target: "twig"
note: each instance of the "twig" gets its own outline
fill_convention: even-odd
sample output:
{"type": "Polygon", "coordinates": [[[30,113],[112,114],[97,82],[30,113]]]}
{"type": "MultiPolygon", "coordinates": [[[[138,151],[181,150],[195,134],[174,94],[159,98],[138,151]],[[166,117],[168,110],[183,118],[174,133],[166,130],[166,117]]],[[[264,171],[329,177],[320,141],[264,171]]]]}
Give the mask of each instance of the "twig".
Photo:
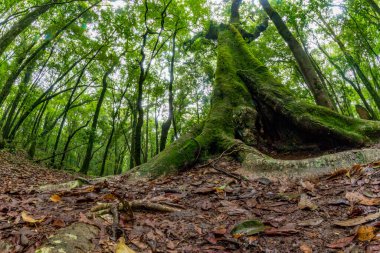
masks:
{"type": "Polygon", "coordinates": [[[166,206],[168,205],[163,205],[161,204],[148,201],[138,200],[137,200],[129,202],[132,209],[143,209],[155,211],[168,212],[173,212],[180,211],[182,210],[177,208],[166,206]]]}
{"type": "Polygon", "coordinates": [[[118,223],[119,225],[119,217],[118,208],[117,204],[113,204],[115,205],[112,205],[111,209],[110,209],[113,216],[112,233],[112,240],[116,241],[118,236],[117,234],[117,230],[120,229],[118,223]]]}
{"type": "MultiPolygon", "coordinates": [[[[122,210],[131,210],[142,209],[154,211],[168,212],[172,212],[181,211],[181,209],[174,207],[169,206],[169,204],[164,204],[152,202],[144,200],[134,200],[134,201],[127,202],[129,201],[124,201],[117,206],[119,211],[122,210]]],[[[98,215],[102,215],[110,212],[111,209],[113,205],[112,203],[99,203],[99,204],[91,208],[91,212],[96,214],[98,215]]],[[[177,204],[171,204],[173,206],[177,204]]]]}
{"type": "Polygon", "coordinates": [[[230,177],[231,177],[240,181],[242,180],[246,180],[245,178],[238,174],[232,173],[220,168],[214,166],[214,164],[211,164],[212,168],[216,170],[217,171],[221,172],[230,177]]]}

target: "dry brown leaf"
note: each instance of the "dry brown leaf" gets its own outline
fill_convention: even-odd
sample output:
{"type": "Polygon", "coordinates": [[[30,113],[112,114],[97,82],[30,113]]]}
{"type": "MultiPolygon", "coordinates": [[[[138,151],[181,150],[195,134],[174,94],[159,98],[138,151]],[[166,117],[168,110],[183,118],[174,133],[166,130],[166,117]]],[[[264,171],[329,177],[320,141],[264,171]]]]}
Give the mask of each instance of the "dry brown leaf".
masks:
{"type": "Polygon", "coordinates": [[[51,201],[56,203],[57,202],[61,201],[61,197],[57,194],[53,194],[50,198],[51,201]]]}
{"type": "Polygon", "coordinates": [[[378,211],[378,212],[370,214],[366,216],[362,216],[355,218],[347,220],[341,221],[336,221],[332,223],[339,226],[341,226],[346,227],[359,225],[376,219],[380,217],[380,211],[378,211]]]}
{"type": "Polygon", "coordinates": [[[313,192],[315,191],[315,187],[314,184],[310,183],[312,182],[306,181],[301,180],[300,182],[301,186],[309,191],[313,192]]]}
{"type": "Polygon", "coordinates": [[[360,226],[357,232],[358,238],[358,240],[363,241],[368,241],[372,240],[375,236],[374,232],[376,229],[375,227],[369,226],[360,226]]]}
{"type": "Polygon", "coordinates": [[[380,198],[370,198],[366,197],[360,193],[356,192],[347,192],[345,196],[345,198],[351,202],[359,203],[360,204],[370,206],[379,205],[380,203],[380,198]]]}
{"type": "Polygon", "coordinates": [[[115,249],[115,253],[135,253],[135,251],[128,247],[125,243],[125,239],[124,237],[120,237],[117,244],[115,249]]]}
{"type": "Polygon", "coordinates": [[[312,253],[312,248],[308,245],[304,243],[300,245],[300,250],[304,253],[312,253]]]}
{"type": "Polygon", "coordinates": [[[354,164],[356,165],[353,165],[350,171],[351,176],[352,175],[356,174],[360,174],[361,173],[363,169],[362,165],[358,164],[354,164]]]}
{"type": "Polygon", "coordinates": [[[314,210],[318,209],[318,206],[309,199],[306,194],[301,194],[300,200],[298,204],[298,207],[301,209],[307,209],[314,210]]]}
{"type": "Polygon", "coordinates": [[[310,219],[301,221],[297,223],[297,225],[302,226],[308,226],[312,227],[313,226],[317,226],[321,224],[324,220],[323,218],[313,218],[315,219],[310,219]]]}
{"type": "Polygon", "coordinates": [[[339,248],[343,248],[347,246],[352,242],[355,237],[355,235],[347,237],[337,239],[337,240],[325,246],[329,247],[327,248],[332,248],[336,249],[339,248]]]}
{"type": "Polygon", "coordinates": [[[331,179],[342,175],[347,175],[345,174],[349,173],[349,170],[344,168],[336,170],[335,171],[331,173],[329,177],[327,177],[327,179],[331,179]]]}
{"type": "Polygon", "coordinates": [[[93,185],[86,187],[81,191],[85,192],[89,192],[87,193],[92,192],[95,190],[95,186],[93,185]]]}
{"type": "Polygon", "coordinates": [[[39,223],[43,221],[45,219],[43,218],[39,219],[35,219],[27,214],[25,211],[22,211],[21,216],[23,220],[24,221],[30,223],[39,223]]]}

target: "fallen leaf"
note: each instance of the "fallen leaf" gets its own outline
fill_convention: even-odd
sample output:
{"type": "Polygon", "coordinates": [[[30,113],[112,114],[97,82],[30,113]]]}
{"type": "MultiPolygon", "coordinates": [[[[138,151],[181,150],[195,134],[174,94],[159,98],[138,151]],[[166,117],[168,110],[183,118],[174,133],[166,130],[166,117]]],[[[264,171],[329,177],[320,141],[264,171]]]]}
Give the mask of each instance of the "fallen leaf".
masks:
{"type": "Polygon", "coordinates": [[[342,169],[340,169],[336,170],[330,174],[331,175],[327,177],[327,179],[331,179],[337,177],[341,175],[345,175],[345,174],[349,173],[349,170],[344,168],[342,169]]]}
{"type": "Polygon", "coordinates": [[[297,224],[300,226],[317,226],[321,224],[324,220],[325,219],[320,218],[316,218],[314,219],[310,219],[298,222],[297,224]]]}
{"type": "Polygon", "coordinates": [[[300,209],[304,209],[317,210],[318,208],[318,206],[309,199],[306,194],[301,194],[299,204],[298,202],[298,206],[300,209]]]}
{"type": "Polygon", "coordinates": [[[115,253],[135,253],[135,251],[128,247],[125,243],[125,239],[124,237],[120,237],[117,244],[115,249],[115,253]]]}
{"type": "Polygon", "coordinates": [[[308,245],[303,243],[303,244],[300,245],[300,250],[304,253],[312,253],[312,248],[308,245]]]}
{"type": "Polygon", "coordinates": [[[368,241],[372,240],[375,236],[374,232],[376,229],[375,227],[371,226],[359,226],[357,233],[359,242],[360,241],[368,241]]]}
{"type": "Polygon", "coordinates": [[[347,246],[352,242],[356,235],[354,235],[352,236],[346,237],[337,239],[337,240],[327,245],[325,245],[329,248],[335,248],[333,249],[343,248],[347,246]]]}
{"type": "Polygon", "coordinates": [[[24,210],[21,214],[21,216],[23,220],[24,221],[30,223],[39,223],[43,221],[45,219],[43,218],[39,219],[35,219],[27,214],[24,210]]]}
{"type": "Polygon", "coordinates": [[[224,227],[218,227],[213,230],[212,231],[214,234],[219,235],[224,235],[227,231],[228,230],[224,227]]]}
{"type": "Polygon", "coordinates": [[[111,193],[109,193],[104,195],[103,194],[102,199],[107,200],[108,200],[112,201],[116,199],[116,196],[111,193]]]}
{"type": "Polygon", "coordinates": [[[55,194],[53,194],[50,198],[51,201],[56,203],[57,202],[61,201],[61,197],[59,195],[55,194]]]}
{"type": "Polygon", "coordinates": [[[206,194],[211,193],[215,191],[215,188],[211,187],[202,187],[197,189],[193,192],[195,193],[202,194],[206,194]]]}
{"type": "Polygon", "coordinates": [[[300,183],[302,187],[312,192],[316,191],[315,190],[315,188],[314,184],[310,183],[312,182],[306,181],[301,180],[300,183]]]}
{"type": "Polygon", "coordinates": [[[241,237],[239,236],[246,235],[253,235],[261,232],[265,230],[265,226],[264,225],[261,221],[257,220],[248,220],[237,224],[231,231],[231,234],[234,236],[241,237]]]}
{"type": "Polygon", "coordinates": [[[362,216],[355,218],[342,221],[336,221],[332,223],[339,226],[341,226],[346,227],[359,225],[376,219],[380,217],[380,211],[377,212],[372,214],[370,214],[366,216],[362,216]]]}
{"type": "Polygon", "coordinates": [[[380,244],[377,244],[373,245],[368,245],[368,247],[366,249],[366,253],[376,253],[380,252],[380,244]]]}
{"type": "Polygon", "coordinates": [[[300,231],[296,230],[294,225],[288,225],[278,228],[268,228],[264,230],[264,234],[269,235],[283,235],[283,236],[295,234],[299,232],[300,231]]]}
{"type": "Polygon", "coordinates": [[[95,186],[93,185],[86,187],[81,191],[84,192],[88,192],[86,193],[93,192],[95,190],[95,186]]]}
{"type": "Polygon", "coordinates": [[[356,192],[347,192],[345,196],[348,201],[358,203],[360,204],[370,206],[379,205],[380,203],[380,198],[370,198],[366,197],[360,193],[356,192]]]}
{"type": "Polygon", "coordinates": [[[56,227],[62,227],[60,228],[65,227],[65,225],[66,225],[64,221],[60,219],[57,219],[53,221],[52,225],[56,227]]]}

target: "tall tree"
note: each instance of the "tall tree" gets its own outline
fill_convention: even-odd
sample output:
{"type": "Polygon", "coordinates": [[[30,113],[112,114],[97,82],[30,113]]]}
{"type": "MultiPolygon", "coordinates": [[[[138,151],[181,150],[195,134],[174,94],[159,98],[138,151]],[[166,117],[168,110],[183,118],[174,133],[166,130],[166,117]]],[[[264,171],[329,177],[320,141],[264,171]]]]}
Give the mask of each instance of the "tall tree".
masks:
{"type": "Polygon", "coordinates": [[[98,122],[99,117],[102,106],[106,93],[108,87],[108,83],[107,79],[109,75],[113,72],[113,67],[110,68],[110,69],[106,71],[103,77],[102,82],[102,88],[96,107],[94,115],[92,121],[91,129],[90,130],[88,140],[86,151],[83,162],[81,167],[80,172],[86,174],[89,170],[90,162],[92,158],[93,152],[93,148],[96,136],[96,133],[98,122]]]}
{"type": "Polygon", "coordinates": [[[37,7],[32,11],[27,14],[23,17],[10,28],[9,29],[0,39],[0,56],[2,55],[7,48],[14,40],[14,39],[28,27],[43,14],[45,13],[56,4],[53,4],[58,1],[56,0],[51,0],[37,7]]]}
{"type": "Polygon", "coordinates": [[[309,56],[302,47],[301,45],[291,32],[280,16],[272,7],[267,0],[259,0],[262,6],[272,21],[275,25],[279,33],[288,45],[292,53],[295,58],[306,83],[308,87],[312,93],[316,103],[319,105],[324,106],[333,110],[336,108],[321,80],[309,56]]]}

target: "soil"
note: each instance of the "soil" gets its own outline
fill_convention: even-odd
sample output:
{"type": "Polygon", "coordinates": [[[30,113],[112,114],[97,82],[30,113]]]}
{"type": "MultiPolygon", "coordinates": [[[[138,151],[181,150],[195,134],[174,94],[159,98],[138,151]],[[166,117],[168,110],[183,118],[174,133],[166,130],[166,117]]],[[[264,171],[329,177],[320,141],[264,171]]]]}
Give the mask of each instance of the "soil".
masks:
{"type": "Polygon", "coordinates": [[[352,168],[339,168],[332,174],[311,178],[292,180],[286,176],[269,178],[244,178],[235,172],[241,170],[240,164],[226,157],[210,163],[206,166],[195,167],[180,174],[149,181],[141,181],[129,182],[127,176],[113,177],[74,189],[57,192],[40,192],[36,190],[38,185],[57,184],[76,179],[77,175],[44,168],[30,162],[21,156],[0,152],[0,242],[8,242],[13,248],[8,252],[33,252],[60,228],[64,228],[78,221],[97,225],[101,231],[95,242],[95,252],[114,252],[117,238],[124,236],[129,247],[137,252],[207,252],[211,253],[236,252],[380,252],[379,218],[344,227],[336,223],[377,213],[380,202],[380,163],[357,165],[352,168]],[[112,216],[102,218],[86,215],[99,202],[114,202],[140,200],[163,204],[182,210],[173,212],[134,210],[133,219],[129,212],[119,211],[120,221],[115,225],[112,221],[112,216]],[[265,226],[265,230],[251,235],[240,233],[232,235],[231,230],[240,222],[253,219],[262,222],[265,226]],[[23,211],[36,220],[32,224],[20,216],[23,211]],[[50,199],[54,194],[59,195],[59,200],[55,202],[50,199]]]}

